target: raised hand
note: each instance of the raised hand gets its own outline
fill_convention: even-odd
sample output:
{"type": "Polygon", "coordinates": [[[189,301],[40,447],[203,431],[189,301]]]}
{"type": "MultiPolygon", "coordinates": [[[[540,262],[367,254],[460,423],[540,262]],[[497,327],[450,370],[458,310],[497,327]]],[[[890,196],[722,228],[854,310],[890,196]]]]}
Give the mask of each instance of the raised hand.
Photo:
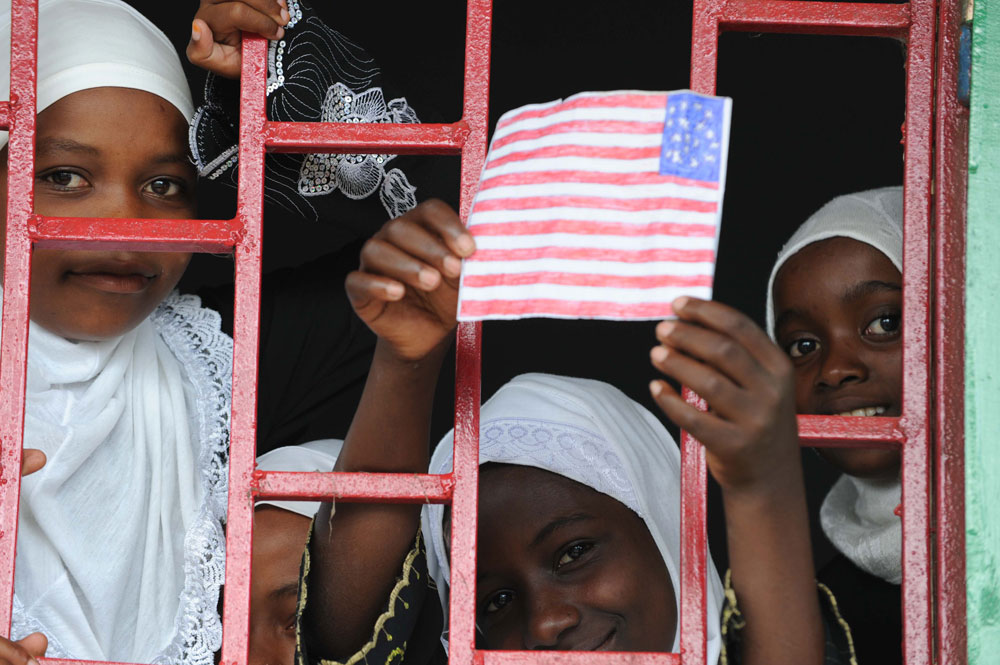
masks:
{"type": "Polygon", "coordinates": [[[411,211],[389,222],[363,246],[359,270],[348,274],[346,284],[348,297],[357,314],[400,360],[417,361],[437,348],[450,336],[456,324],[458,286],[462,259],[473,253],[476,244],[455,212],[446,204],[432,199],[419,205],[411,211]]]}
{"type": "Polygon", "coordinates": [[[694,436],[706,447],[708,463],[714,477],[724,488],[735,489],[765,488],[771,480],[789,471],[789,465],[799,466],[797,426],[795,415],[793,368],[788,358],[751,319],[734,309],[720,303],[680,297],[673,305],[679,320],[660,322],[655,331],[660,344],[651,350],[652,362],[660,371],[692,389],[708,402],[710,411],[703,412],[686,403],[666,381],[652,381],[650,388],[655,400],[671,420],[694,436]]]}
{"type": "Polygon", "coordinates": [[[35,632],[15,642],[0,636],[0,665],[38,665],[37,659],[44,657],[48,642],[44,634],[35,632]]]}
{"type": "Polygon", "coordinates": [[[192,23],[192,35],[186,50],[188,59],[192,64],[228,78],[239,78],[241,65],[241,32],[245,31],[258,34],[269,39],[281,39],[284,35],[284,27],[290,19],[286,0],[201,0],[199,8],[192,23]]]}

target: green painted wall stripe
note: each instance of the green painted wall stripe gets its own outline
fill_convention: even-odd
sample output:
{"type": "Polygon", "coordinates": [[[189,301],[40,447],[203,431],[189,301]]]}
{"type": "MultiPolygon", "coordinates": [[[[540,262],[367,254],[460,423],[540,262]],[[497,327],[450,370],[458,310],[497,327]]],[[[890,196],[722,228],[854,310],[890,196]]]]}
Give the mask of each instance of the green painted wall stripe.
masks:
{"type": "Polygon", "coordinates": [[[966,412],[965,419],[968,639],[969,665],[994,665],[1000,657],[1000,3],[996,0],[976,0],[973,27],[973,54],[971,116],[970,122],[966,298],[966,412]]]}

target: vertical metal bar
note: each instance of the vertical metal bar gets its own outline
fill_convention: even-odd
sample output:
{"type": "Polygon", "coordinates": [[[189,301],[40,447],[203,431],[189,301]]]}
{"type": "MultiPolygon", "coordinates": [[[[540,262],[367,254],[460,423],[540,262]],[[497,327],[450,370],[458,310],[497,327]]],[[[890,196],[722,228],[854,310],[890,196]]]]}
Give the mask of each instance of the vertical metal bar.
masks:
{"type": "Polygon", "coordinates": [[[968,162],[968,109],[958,101],[960,27],[963,19],[959,0],[942,0],[939,7],[936,117],[935,134],[935,176],[934,333],[934,385],[935,493],[937,534],[936,547],[936,598],[937,608],[936,645],[938,665],[960,665],[966,663],[966,632],[964,442],[964,336],[955,332],[965,319],[964,279],[965,269],[966,170],[968,162]]]}
{"type": "MultiPolygon", "coordinates": [[[[461,323],[457,337],[454,458],[453,475],[455,482],[452,504],[451,584],[449,635],[450,663],[470,665],[477,659],[475,647],[475,588],[479,445],[479,408],[481,401],[481,342],[482,328],[480,323],[461,323]]],[[[492,0],[467,0],[466,53],[464,80],[463,119],[469,127],[469,133],[462,150],[460,214],[466,224],[485,159],[487,143],[492,0]]]]}
{"type": "Polygon", "coordinates": [[[253,502],[251,491],[255,458],[256,408],[258,365],[264,166],[266,59],[266,39],[244,33],[242,48],[238,199],[238,216],[243,222],[244,234],[235,249],[235,293],[233,387],[230,442],[229,494],[228,498],[225,597],[223,619],[223,644],[221,661],[222,665],[241,665],[247,662],[249,621],[253,502]]]}
{"type": "Polygon", "coordinates": [[[903,272],[904,294],[903,404],[901,426],[907,437],[902,449],[903,555],[902,612],[905,662],[909,665],[923,665],[931,662],[932,617],[931,610],[930,521],[930,362],[930,244],[932,233],[930,218],[934,69],[936,0],[915,0],[910,3],[911,19],[907,50],[904,192],[904,239],[903,272]]]}
{"type": "Polygon", "coordinates": [[[6,243],[4,263],[3,319],[0,343],[0,565],[3,569],[0,575],[4,598],[0,604],[0,629],[9,634],[12,606],[23,435],[28,332],[31,244],[28,232],[28,222],[33,210],[34,154],[36,111],[36,65],[38,0],[14,0],[12,4],[11,47],[11,125],[8,145],[6,243]]]}
{"type": "MultiPolygon", "coordinates": [[[[707,471],[704,447],[688,433],[681,431],[682,476],[681,481],[681,531],[682,545],[680,569],[681,613],[679,626],[682,662],[686,665],[704,665],[707,660],[707,558],[708,554],[707,531],[707,471]]],[[[726,0],[694,0],[690,86],[693,91],[710,95],[716,94],[719,35],[719,21],[726,0]]],[[[693,393],[685,389],[685,399],[701,408],[706,408],[706,404],[693,393]]]]}

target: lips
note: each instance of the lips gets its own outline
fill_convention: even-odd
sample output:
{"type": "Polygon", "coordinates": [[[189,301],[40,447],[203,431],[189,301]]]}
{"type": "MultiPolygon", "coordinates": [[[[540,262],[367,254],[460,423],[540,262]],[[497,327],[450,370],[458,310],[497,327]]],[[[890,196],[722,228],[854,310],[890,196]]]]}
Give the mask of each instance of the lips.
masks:
{"type": "Polygon", "coordinates": [[[74,282],[102,292],[117,294],[133,294],[143,292],[156,279],[158,272],[154,267],[141,262],[131,261],[102,261],[77,267],[66,272],[66,276],[74,282]]]}

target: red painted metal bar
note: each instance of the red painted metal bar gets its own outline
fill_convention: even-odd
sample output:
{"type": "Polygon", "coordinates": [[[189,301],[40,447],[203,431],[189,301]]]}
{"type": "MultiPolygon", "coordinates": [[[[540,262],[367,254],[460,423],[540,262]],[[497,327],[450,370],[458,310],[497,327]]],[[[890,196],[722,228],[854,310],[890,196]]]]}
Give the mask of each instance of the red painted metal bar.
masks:
{"type": "Polygon", "coordinates": [[[36,247],[48,249],[54,248],[65,249],[151,251],[178,251],[218,253],[231,252],[243,237],[243,225],[238,219],[228,220],[190,220],[87,218],[55,218],[32,215],[29,221],[29,234],[36,247]]]}
{"type": "Polygon", "coordinates": [[[0,586],[4,595],[0,605],[0,630],[9,635],[12,607],[22,444],[27,353],[30,258],[29,220],[33,209],[34,153],[36,96],[37,0],[13,0],[11,34],[19,37],[11,40],[11,114],[9,119],[14,128],[9,137],[8,154],[7,207],[2,332],[0,339],[0,471],[0,586]]]}
{"type": "Polygon", "coordinates": [[[936,548],[937,662],[941,665],[961,665],[967,662],[964,455],[964,335],[957,334],[955,322],[964,322],[965,233],[969,111],[958,101],[959,33],[962,19],[959,0],[942,0],[939,5],[936,119],[935,130],[935,180],[934,333],[935,374],[934,405],[937,419],[934,423],[936,488],[936,548]]]}
{"type": "Polygon", "coordinates": [[[252,491],[255,499],[318,500],[334,500],[338,502],[362,501],[372,503],[446,503],[450,501],[455,482],[452,475],[373,473],[335,473],[267,472],[258,470],[253,473],[252,491]]]}
{"type": "MultiPolygon", "coordinates": [[[[684,430],[681,434],[681,503],[680,608],[681,612],[679,625],[682,662],[686,665],[704,665],[707,660],[707,561],[708,557],[707,524],[707,469],[704,446],[684,430]]],[[[706,408],[706,404],[689,391],[685,390],[687,400],[702,409],[706,408]]]]}
{"type": "Polygon", "coordinates": [[[873,36],[904,38],[910,25],[910,7],[906,4],[885,4],[842,2],[803,2],[799,0],[729,0],[724,3],[719,26],[725,31],[751,31],[755,32],[873,36]]]}
{"type": "Polygon", "coordinates": [[[460,154],[469,136],[469,128],[465,120],[450,124],[412,124],[312,123],[288,123],[268,122],[265,129],[265,144],[271,152],[315,152],[319,150],[330,152],[348,151],[359,154],[460,154]]]}
{"type": "Polygon", "coordinates": [[[932,233],[930,213],[932,166],[935,31],[936,27],[936,0],[915,0],[910,3],[911,25],[907,39],[905,147],[904,152],[904,239],[903,266],[904,300],[903,323],[903,406],[900,424],[906,435],[906,444],[902,449],[902,510],[903,562],[902,603],[904,660],[909,665],[923,665],[932,662],[933,615],[932,610],[930,504],[931,403],[930,292],[931,276],[930,253],[932,233]]]}
{"type": "Polygon", "coordinates": [[[12,108],[10,102],[3,101],[5,102],[0,102],[0,129],[7,130],[10,128],[12,113],[12,108]]]}
{"type": "Polygon", "coordinates": [[[838,447],[895,447],[905,442],[905,436],[897,418],[822,416],[798,416],[800,441],[805,446],[838,447]]]}
{"type": "Polygon", "coordinates": [[[681,665],[682,659],[680,654],[668,653],[616,652],[609,653],[597,652],[563,652],[513,651],[479,651],[477,665],[535,665],[541,663],[548,665],[681,665]]]}
{"type": "MultiPolygon", "coordinates": [[[[453,474],[456,482],[452,503],[451,568],[449,622],[449,663],[471,665],[477,661],[475,642],[476,539],[478,518],[479,410],[481,400],[481,357],[482,325],[476,323],[460,323],[457,336],[454,456],[453,474]]],[[[460,215],[466,224],[485,159],[487,144],[492,12],[492,0],[468,0],[467,7],[463,105],[463,119],[470,129],[461,156],[460,215]]]]}
{"type": "Polygon", "coordinates": [[[256,394],[258,371],[259,315],[263,213],[266,49],[267,42],[263,38],[244,34],[242,48],[241,92],[239,150],[238,209],[244,223],[244,234],[235,248],[235,291],[233,377],[230,440],[229,487],[226,538],[226,568],[221,665],[247,664],[250,602],[250,569],[252,545],[253,499],[249,490],[252,485],[255,462],[256,394]]]}

